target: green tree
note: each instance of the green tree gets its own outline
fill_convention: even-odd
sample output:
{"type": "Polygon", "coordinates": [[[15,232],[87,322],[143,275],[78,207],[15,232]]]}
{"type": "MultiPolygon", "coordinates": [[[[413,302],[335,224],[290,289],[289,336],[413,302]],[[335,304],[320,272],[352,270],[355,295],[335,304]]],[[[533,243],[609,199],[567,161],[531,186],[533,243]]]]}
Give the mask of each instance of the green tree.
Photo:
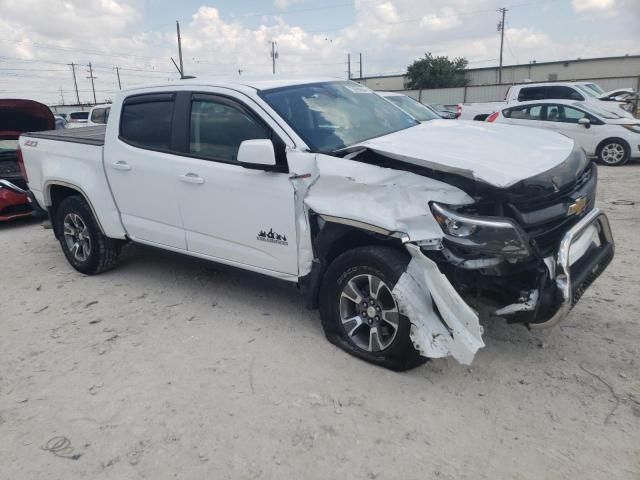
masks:
{"type": "Polygon", "coordinates": [[[466,85],[467,81],[465,76],[465,72],[468,62],[465,58],[455,58],[452,60],[445,56],[439,56],[435,57],[430,53],[425,53],[424,58],[419,59],[414,62],[407,68],[407,75],[408,79],[407,86],[411,89],[434,88],[460,87],[466,85]]]}

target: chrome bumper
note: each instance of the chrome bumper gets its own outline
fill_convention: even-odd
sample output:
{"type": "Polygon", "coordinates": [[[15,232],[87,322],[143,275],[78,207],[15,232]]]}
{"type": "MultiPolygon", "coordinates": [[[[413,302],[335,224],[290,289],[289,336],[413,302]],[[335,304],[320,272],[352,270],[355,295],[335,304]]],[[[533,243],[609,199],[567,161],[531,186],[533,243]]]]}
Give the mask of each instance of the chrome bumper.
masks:
{"type": "Polygon", "coordinates": [[[534,329],[548,328],[557,325],[569,312],[592,282],[604,271],[614,256],[614,243],[609,222],[606,215],[596,207],[566,233],[561,241],[558,253],[553,260],[547,265],[554,279],[556,288],[561,299],[561,305],[554,315],[546,321],[529,324],[529,328],[534,329]],[[575,260],[572,266],[571,255],[572,246],[578,244],[581,236],[590,226],[594,226],[600,244],[586,251],[580,258],[575,260]]]}

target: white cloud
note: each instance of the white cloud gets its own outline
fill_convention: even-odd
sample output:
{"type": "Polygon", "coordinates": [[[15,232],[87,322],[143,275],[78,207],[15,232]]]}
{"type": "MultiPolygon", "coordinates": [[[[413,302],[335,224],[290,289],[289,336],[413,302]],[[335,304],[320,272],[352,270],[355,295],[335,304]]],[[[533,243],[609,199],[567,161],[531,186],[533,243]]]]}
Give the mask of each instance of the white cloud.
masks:
{"type": "MultiPolygon", "coordinates": [[[[270,41],[277,41],[279,50],[277,72],[285,74],[328,75],[345,78],[347,53],[352,53],[352,71],[359,72],[358,53],[363,52],[363,74],[402,73],[410,63],[428,51],[436,55],[465,56],[472,66],[496,65],[500,36],[495,30],[497,0],[448,0],[446,5],[414,0],[354,0],[355,18],[348,27],[338,29],[306,31],[294,23],[296,16],[264,16],[256,27],[248,28],[241,17],[222,16],[217,8],[202,6],[193,13],[190,20],[181,22],[186,73],[200,76],[237,75],[239,69],[246,75],[271,74],[270,41]]],[[[0,0],[3,14],[0,18],[0,28],[5,34],[0,40],[0,95],[18,95],[54,102],[60,97],[58,90],[62,86],[66,101],[75,96],[68,62],[80,64],[77,73],[81,99],[89,100],[91,86],[84,69],[89,60],[94,65],[98,100],[111,96],[117,86],[114,65],[120,66],[124,87],[177,77],[169,58],[178,54],[173,24],[148,31],[143,27],[145,0],[56,0],[57,9],[50,8],[51,0],[0,0]]],[[[570,41],[559,41],[552,30],[544,31],[544,25],[508,27],[506,31],[505,63],[536,61],[630,53],[638,53],[637,23],[632,19],[640,9],[639,0],[615,0],[618,17],[602,22],[616,22],[616,35],[609,35],[610,29],[575,28],[576,33],[570,41]]],[[[598,14],[584,10],[575,22],[598,14]]],[[[510,12],[512,18],[519,13],[514,7],[510,12]]],[[[589,4],[599,3],[595,0],[582,0],[589,4]]],[[[288,5],[297,0],[285,0],[288,5]]]]}
{"type": "Polygon", "coordinates": [[[616,5],[616,0],[572,0],[572,6],[575,11],[579,13],[588,12],[604,12],[613,9],[616,5]]]}

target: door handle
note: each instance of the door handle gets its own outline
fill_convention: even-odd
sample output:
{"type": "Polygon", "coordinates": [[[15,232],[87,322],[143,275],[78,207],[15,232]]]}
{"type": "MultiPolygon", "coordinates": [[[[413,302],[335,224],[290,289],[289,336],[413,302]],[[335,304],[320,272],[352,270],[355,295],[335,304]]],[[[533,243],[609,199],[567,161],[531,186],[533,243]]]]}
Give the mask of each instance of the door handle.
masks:
{"type": "Polygon", "coordinates": [[[112,164],[113,168],[117,170],[127,171],[131,170],[131,166],[127,163],[124,161],[119,161],[112,164]]]}
{"type": "Polygon", "coordinates": [[[181,175],[179,176],[180,180],[186,183],[197,184],[201,184],[205,183],[205,180],[201,177],[195,173],[186,173],[188,174],[181,175]]]}

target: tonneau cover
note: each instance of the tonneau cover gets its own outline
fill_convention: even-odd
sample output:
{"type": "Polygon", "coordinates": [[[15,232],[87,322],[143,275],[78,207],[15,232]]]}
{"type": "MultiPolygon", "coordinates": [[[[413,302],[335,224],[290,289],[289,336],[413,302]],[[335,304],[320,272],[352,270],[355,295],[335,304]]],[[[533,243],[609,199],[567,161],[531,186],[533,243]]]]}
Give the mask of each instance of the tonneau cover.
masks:
{"type": "Polygon", "coordinates": [[[23,135],[35,138],[40,138],[68,142],[87,144],[100,146],[104,145],[105,134],[106,130],[106,125],[101,125],[97,126],[92,126],[67,129],[62,129],[38,132],[33,132],[23,135]]]}

